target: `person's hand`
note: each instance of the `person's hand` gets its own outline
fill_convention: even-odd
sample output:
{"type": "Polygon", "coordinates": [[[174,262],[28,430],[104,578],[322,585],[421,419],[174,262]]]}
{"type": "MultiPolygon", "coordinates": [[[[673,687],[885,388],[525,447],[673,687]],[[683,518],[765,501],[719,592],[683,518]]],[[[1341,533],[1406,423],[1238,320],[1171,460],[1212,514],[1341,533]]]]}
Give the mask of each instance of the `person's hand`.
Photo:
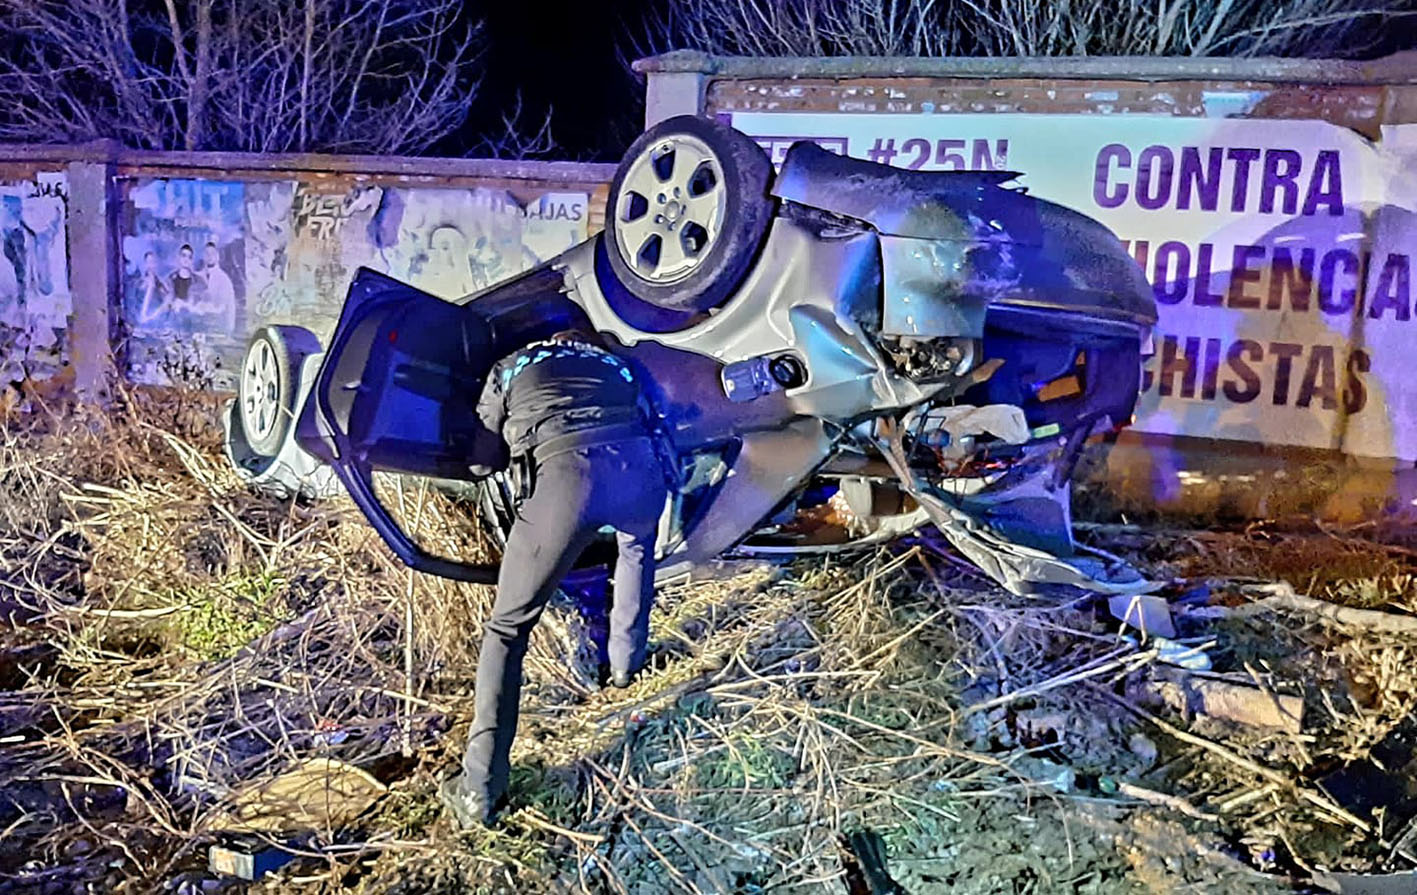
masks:
{"type": "Polygon", "coordinates": [[[493,474],[495,470],[492,467],[478,464],[473,464],[469,466],[470,473],[475,477],[480,478],[484,478],[493,474]]]}

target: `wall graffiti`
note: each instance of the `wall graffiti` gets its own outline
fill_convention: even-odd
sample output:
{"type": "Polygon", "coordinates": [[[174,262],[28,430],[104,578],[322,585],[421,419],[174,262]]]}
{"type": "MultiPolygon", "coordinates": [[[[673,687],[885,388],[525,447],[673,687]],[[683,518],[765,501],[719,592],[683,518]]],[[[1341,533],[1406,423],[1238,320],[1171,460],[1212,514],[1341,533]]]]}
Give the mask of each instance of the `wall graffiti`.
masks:
{"type": "Polygon", "coordinates": [[[250,310],[253,317],[260,319],[286,318],[293,312],[289,291],[284,288],[287,272],[295,184],[291,182],[263,182],[246,185],[246,266],[250,310]]]}
{"type": "Polygon", "coordinates": [[[332,328],[351,277],[361,265],[380,271],[444,298],[455,299],[473,293],[559,254],[588,236],[588,196],[583,193],[546,193],[525,206],[504,190],[395,188],[362,185],[334,194],[305,183],[275,182],[247,186],[247,261],[254,324],[293,323],[309,327],[323,336],[332,328]]]}
{"type": "Polygon", "coordinates": [[[253,311],[254,325],[285,323],[306,326],[324,335],[326,325],[331,326],[352,271],[372,258],[365,233],[384,192],[379,186],[361,185],[331,193],[328,187],[292,182],[261,183],[258,201],[248,201],[248,230],[264,233],[248,252],[252,288],[259,297],[253,311]]]}
{"type": "Polygon", "coordinates": [[[0,183],[0,380],[6,383],[47,378],[57,372],[64,362],[67,319],[73,309],[69,290],[66,236],[66,189],[64,174],[41,174],[33,180],[0,183]]]}
{"type": "Polygon", "coordinates": [[[524,204],[505,190],[478,188],[413,188],[295,180],[234,182],[144,178],[127,183],[122,239],[125,272],[123,313],[129,332],[129,376],[138,382],[167,382],[196,368],[202,384],[232,389],[246,340],[255,329],[268,324],[300,325],[327,339],[333,328],[351,278],[361,265],[378,270],[450,300],[475,292],[564,251],[588,236],[589,198],[585,193],[545,193],[524,204]]]}

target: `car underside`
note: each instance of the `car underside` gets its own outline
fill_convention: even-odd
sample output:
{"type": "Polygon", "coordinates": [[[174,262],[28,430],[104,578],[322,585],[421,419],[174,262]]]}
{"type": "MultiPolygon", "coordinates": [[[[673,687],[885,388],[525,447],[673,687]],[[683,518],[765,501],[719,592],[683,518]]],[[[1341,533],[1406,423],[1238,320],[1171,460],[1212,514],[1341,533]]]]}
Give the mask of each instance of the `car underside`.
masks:
{"type": "MultiPolygon", "coordinates": [[[[357,274],[329,346],[294,328],[268,328],[253,339],[236,405],[228,414],[229,455],[256,484],[323,494],[336,479],[403,561],[428,572],[466,580],[495,581],[497,566],[439,556],[399,522],[373,484],[376,471],[423,475],[466,502],[497,541],[505,538],[515,511],[504,473],[478,478],[471,467],[507,468],[501,435],[483,429],[473,410],[488,369],[510,352],[574,325],[602,332],[644,383],[678,467],[679,485],[665,509],[657,551],[661,581],[729,551],[772,555],[835,550],[888,540],[932,523],[968,559],[1016,593],[1059,584],[1107,593],[1140,592],[1149,582],[1104,557],[1079,554],[1071,538],[1070,479],[1085,441],[1131,422],[1155,314],[1151,288],[1114,235],[1086,216],[1033,197],[996,172],[910,172],[831,154],[808,142],[795,145],[777,173],[750,139],[716,122],[686,117],[663,122],[635,141],[612,184],[606,231],[536,269],[457,302],[442,300],[368,269],[357,274]]],[[[592,547],[580,564],[586,576],[603,575],[606,553],[592,547]]]]}

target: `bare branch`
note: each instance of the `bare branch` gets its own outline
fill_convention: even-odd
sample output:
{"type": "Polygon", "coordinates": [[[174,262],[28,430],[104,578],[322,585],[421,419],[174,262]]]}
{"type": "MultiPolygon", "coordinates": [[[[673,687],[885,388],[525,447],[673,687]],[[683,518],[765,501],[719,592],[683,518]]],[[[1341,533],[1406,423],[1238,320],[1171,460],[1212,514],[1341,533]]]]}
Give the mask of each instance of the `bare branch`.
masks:
{"type": "Polygon", "coordinates": [[[479,82],[482,25],[465,21],[460,0],[176,0],[130,6],[128,0],[2,0],[0,18],[0,139],[35,142],[74,141],[108,136],[142,148],[411,153],[424,152],[461,126],[479,82]]]}
{"type": "Polygon", "coordinates": [[[1395,21],[1417,13],[1417,0],[1158,0],[1124,4],[1106,0],[964,0],[946,4],[935,0],[683,0],[658,6],[621,48],[622,59],[686,47],[723,55],[797,56],[1108,55],[1355,56],[1371,50],[1395,21]]]}
{"type": "Polygon", "coordinates": [[[480,157],[518,160],[545,157],[558,148],[552,133],[553,110],[549,108],[539,126],[533,131],[522,123],[523,109],[522,97],[518,93],[512,111],[502,116],[502,131],[484,136],[472,149],[470,154],[480,157]]]}

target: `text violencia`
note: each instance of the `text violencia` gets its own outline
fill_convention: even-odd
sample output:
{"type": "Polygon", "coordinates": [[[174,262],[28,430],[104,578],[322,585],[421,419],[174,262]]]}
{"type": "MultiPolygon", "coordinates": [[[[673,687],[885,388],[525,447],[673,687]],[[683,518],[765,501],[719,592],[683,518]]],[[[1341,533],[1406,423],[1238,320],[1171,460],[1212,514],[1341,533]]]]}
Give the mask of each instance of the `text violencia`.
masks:
{"type": "Polygon", "coordinates": [[[1399,253],[1376,254],[1339,247],[1315,247],[1254,245],[1216,246],[1209,243],[1189,244],[1177,241],[1124,240],[1124,244],[1151,280],[1156,300],[1161,305],[1189,304],[1199,307],[1221,307],[1245,310],[1320,312],[1331,317],[1364,314],[1370,319],[1408,321],[1412,318],[1410,255],[1399,253]]]}

